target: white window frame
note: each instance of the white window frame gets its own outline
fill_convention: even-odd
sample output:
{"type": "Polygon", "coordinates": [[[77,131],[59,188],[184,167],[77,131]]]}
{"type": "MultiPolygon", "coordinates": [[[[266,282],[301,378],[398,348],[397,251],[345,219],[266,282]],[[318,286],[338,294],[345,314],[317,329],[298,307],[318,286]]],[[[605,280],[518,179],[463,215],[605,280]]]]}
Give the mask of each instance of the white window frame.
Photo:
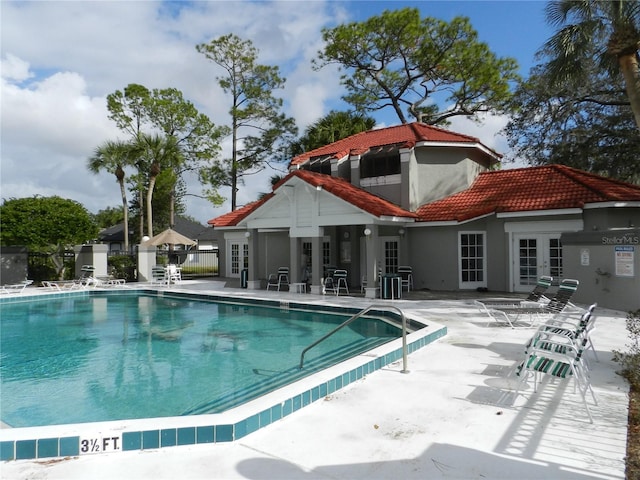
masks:
{"type": "MultiPolygon", "coordinates": [[[[487,288],[487,235],[486,231],[460,231],[458,234],[457,250],[459,289],[468,289],[487,288]],[[482,235],[483,243],[482,242],[483,252],[481,259],[482,263],[481,269],[483,278],[482,281],[463,281],[463,268],[462,245],[462,235],[482,235]]],[[[473,257],[477,260],[478,257],[473,257]]]]}

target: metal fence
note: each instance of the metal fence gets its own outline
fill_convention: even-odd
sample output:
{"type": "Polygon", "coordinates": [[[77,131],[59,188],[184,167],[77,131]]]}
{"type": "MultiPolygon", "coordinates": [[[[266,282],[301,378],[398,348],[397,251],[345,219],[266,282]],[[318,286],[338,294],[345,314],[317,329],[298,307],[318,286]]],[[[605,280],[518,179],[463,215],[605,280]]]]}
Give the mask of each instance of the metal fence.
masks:
{"type": "MultiPolygon", "coordinates": [[[[199,278],[219,276],[218,250],[191,250],[180,254],[177,262],[181,264],[183,278],[199,278]]],[[[137,274],[136,270],[137,259],[135,254],[127,254],[123,252],[114,251],[108,253],[109,272],[119,278],[124,278],[128,281],[135,281],[137,274]]],[[[28,252],[28,278],[38,281],[56,279],[56,271],[48,254],[28,252]]],[[[64,254],[66,278],[74,278],[75,268],[75,255],[73,251],[69,251],[64,254]]],[[[169,264],[168,252],[158,250],[156,259],[159,264],[169,264]]]]}
{"type": "MultiPolygon", "coordinates": [[[[182,265],[182,278],[193,278],[212,277],[219,276],[219,261],[218,250],[191,250],[187,251],[178,251],[178,262],[182,265]]],[[[165,264],[169,263],[168,252],[157,252],[158,263],[165,264]]]]}

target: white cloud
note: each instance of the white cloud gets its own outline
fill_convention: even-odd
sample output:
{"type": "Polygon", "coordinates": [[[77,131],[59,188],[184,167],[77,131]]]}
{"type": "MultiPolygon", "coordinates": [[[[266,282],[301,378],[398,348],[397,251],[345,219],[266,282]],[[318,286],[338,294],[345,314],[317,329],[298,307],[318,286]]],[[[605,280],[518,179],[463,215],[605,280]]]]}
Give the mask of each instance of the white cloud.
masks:
{"type": "MultiPolygon", "coordinates": [[[[294,117],[301,130],[334,108],[346,108],[340,99],[343,92],[335,65],[313,71],[311,61],[322,47],[321,28],[355,20],[391,6],[384,2],[340,2],[315,0],[303,2],[256,2],[234,1],[162,2],[155,1],[57,2],[2,1],[0,54],[2,79],[0,84],[1,170],[0,195],[4,198],[55,194],[79,201],[93,212],[119,203],[119,192],[113,176],[105,173],[93,176],[86,168],[87,158],[100,143],[123,136],[108,118],[106,96],[135,82],[150,88],[177,88],[217,124],[228,124],[229,100],[217,84],[215,77],[222,72],[195,49],[196,45],[228,33],[252,40],[260,52],[259,62],[279,66],[287,81],[285,89],[276,93],[285,99],[286,113],[294,117]]],[[[452,129],[472,134],[499,151],[505,151],[505,143],[495,134],[500,128],[500,118],[488,118],[484,128],[455,122],[452,129]]],[[[268,169],[259,175],[248,177],[238,196],[239,205],[254,200],[260,192],[270,191],[269,177],[275,172],[268,169]]],[[[186,213],[203,222],[229,210],[229,202],[216,210],[205,201],[188,196],[186,213]]],[[[195,178],[189,178],[187,187],[190,194],[201,195],[202,189],[195,178]]],[[[378,123],[395,123],[380,114],[378,123]]]]}

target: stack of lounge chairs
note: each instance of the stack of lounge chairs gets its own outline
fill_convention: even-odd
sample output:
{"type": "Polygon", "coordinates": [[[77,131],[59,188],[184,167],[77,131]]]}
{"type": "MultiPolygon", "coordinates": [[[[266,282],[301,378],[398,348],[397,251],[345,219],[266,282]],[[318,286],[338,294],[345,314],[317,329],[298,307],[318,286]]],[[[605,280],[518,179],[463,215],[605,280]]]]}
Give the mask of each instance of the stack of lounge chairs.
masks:
{"type": "Polygon", "coordinates": [[[515,394],[516,399],[524,384],[533,378],[533,392],[537,392],[538,384],[546,377],[552,379],[574,379],[574,392],[579,391],[591,424],[593,420],[587,401],[587,392],[593,397],[593,402],[597,406],[597,400],[591,385],[588,360],[585,355],[590,348],[596,360],[598,359],[592,340],[591,335],[595,328],[595,318],[594,311],[597,304],[593,304],[585,311],[580,314],[574,311],[555,316],[540,326],[525,346],[524,358],[517,366],[516,373],[520,378],[515,394]]]}

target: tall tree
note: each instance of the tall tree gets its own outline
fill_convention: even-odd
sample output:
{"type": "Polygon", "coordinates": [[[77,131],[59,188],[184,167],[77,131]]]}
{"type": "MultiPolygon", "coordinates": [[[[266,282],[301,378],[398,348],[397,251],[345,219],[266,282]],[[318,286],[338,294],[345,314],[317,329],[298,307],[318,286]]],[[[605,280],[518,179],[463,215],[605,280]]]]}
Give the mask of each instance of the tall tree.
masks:
{"type": "Polygon", "coordinates": [[[562,81],[567,78],[583,79],[588,72],[585,66],[594,55],[598,58],[600,67],[610,72],[621,72],[637,128],[640,129],[640,68],[639,63],[640,31],[640,3],[636,0],[556,0],[548,3],[546,9],[548,23],[560,29],[545,43],[544,52],[551,57],[548,67],[553,81],[562,81]]]}
{"type": "Polygon", "coordinates": [[[89,242],[96,238],[98,229],[89,212],[78,202],[56,196],[50,197],[33,196],[33,197],[4,200],[0,208],[0,244],[5,245],[17,245],[26,246],[32,251],[48,254],[56,268],[59,280],[64,277],[64,252],[75,245],[89,242]]]}
{"type": "MultiPolygon", "coordinates": [[[[130,135],[130,141],[134,144],[138,141],[144,130],[144,126],[146,121],[146,107],[150,93],[149,89],[139,84],[130,84],[121,91],[119,90],[107,96],[107,106],[109,113],[109,118],[115,122],[119,129],[130,135]]],[[[135,163],[136,168],[138,173],[131,180],[137,180],[136,186],[137,192],[139,215],[139,220],[138,225],[140,238],[144,237],[144,187],[142,182],[144,177],[143,173],[147,168],[142,163],[142,158],[138,158],[135,163]]]]}
{"type": "Polygon", "coordinates": [[[352,135],[362,132],[370,130],[375,126],[376,120],[363,114],[344,111],[331,111],[325,116],[308,126],[301,137],[292,143],[290,150],[290,154],[294,156],[329,144],[352,135]]]}
{"type": "MultiPolygon", "coordinates": [[[[193,103],[183,98],[182,92],[174,88],[153,89],[145,108],[146,115],[152,125],[162,131],[168,137],[172,137],[180,151],[179,161],[172,162],[170,166],[173,172],[173,176],[177,183],[185,172],[211,168],[212,165],[217,165],[220,148],[219,142],[223,136],[228,134],[228,128],[215,126],[206,115],[199,113],[193,103]]],[[[170,227],[175,227],[176,199],[176,182],[170,191],[169,203],[170,227]]],[[[216,206],[222,202],[214,195],[207,198],[216,206]]]]}
{"type": "Polygon", "coordinates": [[[539,65],[532,70],[528,79],[516,89],[513,99],[513,113],[505,129],[510,148],[506,161],[526,158],[530,164],[537,165],[557,163],[571,166],[606,176],[636,183],[640,181],[640,138],[621,78],[613,79],[605,72],[600,71],[592,60],[590,66],[584,65],[589,72],[582,80],[566,78],[562,81],[552,81],[546,65],[539,65]]]}
{"type": "Polygon", "coordinates": [[[322,31],[325,47],[319,54],[316,68],[331,64],[338,64],[345,70],[340,80],[348,92],[344,99],[359,111],[374,111],[389,107],[393,109],[402,123],[408,123],[405,108],[412,117],[429,124],[445,124],[450,117],[460,115],[472,117],[481,112],[502,111],[510,96],[510,82],[517,79],[517,63],[513,58],[498,58],[486,44],[479,41],[467,17],[457,17],[448,22],[429,17],[421,19],[419,10],[412,7],[394,11],[386,11],[363,22],[353,22],[322,31]]]}
{"type": "Polygon", "coordinates": [[[174,171],[174,165],[178,165],[182,162],[181,153],[177,140],[172,136],[148,135],[143,133],[139,140],[139,147],[142,152],[142,156],[146,159],[149,166],[146,204],[147,232],[149,236],[153,236],[153,206],[152,201],[156,180],[163,170],[174,171]]]}
{"type": "Polygon", "coordinates": [[[128,223],[129,217],[129,213],[125,183],[125,167],[133,165],[135,162],[136,151],[130,143],[118,141],[107,141],[98,147],[88,161],[88,167],[90,171],[96,174],[103,170],[115,175],[120,188],[122,204],[122,211],[124,226],[124,239],[125,251],[129,252],[129,227],[128,223]]]}
{"type": "MultiPolygon", "coordinates": [[[[130,84],[122,91],[117,91],[107,97],[107,103],[110,114],[109,118],[115,121],[118,127],[131,135],[132,141],[148,150],[151,132],[162,132],[163,136],[173,138],[164,143],[172,142],[179,152],[166,167],[173,171],[174,186],[170,189],[169,202],[169,226],[175,226],[176,202],[180,200],[177,196],[176,184],[186,171],[198,171],[203,168],[214,168],[218,159],[220,138],[227,133],[225,128],[215,126],[206,115],[199,113],[193,103],[183,98],[182,92],[174,88],[157,89],[151,90],[139,84],[130,84]]],[[[136,167],[139,173],[133,178],[138,180],[137,186],[139,202],[144,202],[144,188],[150,187],[148,174],[155,166],[147,162],[152,157],[148,155],[139,157],[136,167]]],[[[138,204],[141,237],[143,234],[145,217],[143,203],[138,204]]],[[[208,198],[215,204],[222,202],[215,198],[208,198]]],[[[179,189],[180,195],[186,195],[185,189],[179,189]]],[[[153,220],[147,219],[147,225],[153,225],[153,220]]],[[[162,141],[158,136],[155,141],[162,141]]]]}
{"type": "Polygon", "coordinates": [[[213,40],[207,44],[200,44],[196,46],[197,51],[223,69],[224,74],[215,78],[219,85],[231,98],[231,105],[230,109],[232,146],[231,158],[226,161],[224,166],[219,166],[201,171],[201,179],[211,185],[215,192],[222,184],[231,187],[231,211],[236,209],[238,184],[242,182],[242,177],[261,171],[269,160],[279,160],[282,155],[281,149],[297,132],[294,120],[282,114],[283,100],[272,95],[274,91],[284,87],[285,79],[280,76],[279,67],[258,64],[258,51],[249,40],[243,40],[232,33],[213,40]]]}

